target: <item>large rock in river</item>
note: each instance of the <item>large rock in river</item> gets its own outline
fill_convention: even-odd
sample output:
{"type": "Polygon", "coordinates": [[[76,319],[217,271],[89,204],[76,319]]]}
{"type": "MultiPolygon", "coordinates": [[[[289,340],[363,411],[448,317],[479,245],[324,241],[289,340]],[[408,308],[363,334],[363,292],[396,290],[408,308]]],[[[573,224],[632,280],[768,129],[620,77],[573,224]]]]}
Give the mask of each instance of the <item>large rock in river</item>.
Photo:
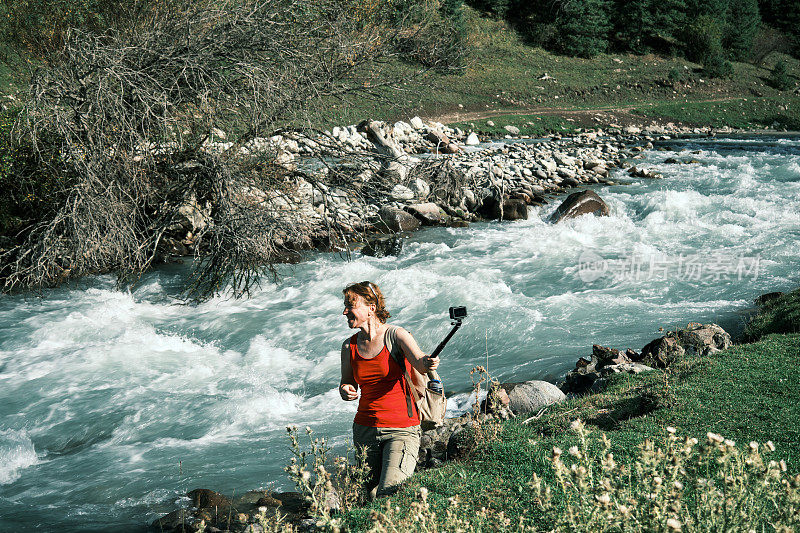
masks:
{"type": "Polygon", "coordinates": [[[501,205],[499,200],[492,196],[485,198],[482,205],[478,210],[479,214],[486,218],[492,219],[513,220],[527,220],[528,216],[528,208],[527,204],[524,200],[511,198],[504,198],[501,205]]]}
{"type": "Polygon", "coordinates": [[[429,226],[433,226],[441,224],[443,220],[442,214],[438,205],[432,202],[425,203],[409,205],[404,209],[421,221],[423,225],[429,226]]]}
{"type": "Polygon", "coordinates": [[[376,225],[379,229],[394,232],[413,231],[419,228],[420,224],[419,220],[412,215],[400,209],[389,207],[382,207],[378,214],[379,221],[376,225]]]}
{"type": "Polygon", "coordinates": [[[593,214],[596,216],[609,216],[609,209],[607,205],[594,191],[584,190],[569,195],[550,217],[549,221],[552,223],[557,223],[564,219],[573,218],[586,214],[593,214]]]}

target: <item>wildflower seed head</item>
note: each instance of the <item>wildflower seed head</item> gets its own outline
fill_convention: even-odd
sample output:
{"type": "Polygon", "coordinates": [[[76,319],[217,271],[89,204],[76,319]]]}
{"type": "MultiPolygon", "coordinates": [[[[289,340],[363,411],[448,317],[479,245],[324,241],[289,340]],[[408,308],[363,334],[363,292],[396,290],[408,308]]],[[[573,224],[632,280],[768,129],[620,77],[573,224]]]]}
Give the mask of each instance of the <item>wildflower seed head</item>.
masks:
{"type": "Polygon", "coordinates": [[[673,484],[674,488],[678,490],[683,490],[684,486],[680,481],[676,480],[673,484]]]}
{"type": "Polygon", "coordinates": [[[561,456],[563,452],[562,451],[559,447],[553,447],[553,457],[555,458],[561,456]]]}
{"type": "Polygon", "coordinates": [[[667,520],[666,524],[669,530],[677,532],[680,532],[682,526],[681,522],[676,519],[672,518],[671,518],[667,520]]]}
{"type": "Polygon", "coordinates": [[[663,479],[661,477],[657,476],[653,479],[655,485],[659,486],[663,483],[663,479]]]}
{"type": "Polygon", "coordinates": [[[726,439],[725,438],[724,443],[727,447],[733,448],[736,444],[735,441],[734,441],[730,439],[726,439]]]}
{"type": "Polygon", "coordinates": [[[698,444],[699,442],[697,438],[693,437],[692,437],[687,441],[689,445],[694,446],[698,444]]]}
{"type": "Polygon", "coordinates": [[[584,426],[583,422],[579,419],[575,419],[577,420],[572,421],[570,425],[570,429],[573,431],[580,433],[582,430],[584,426]]]}
{"type": "Polygon", "coordinates": [[[419,494],[420,498],[424,503],[427,499],[428,495],[428,489],[425,487],[420,487],[419,490],[419,494]]]}
{"type": "Polygon", "coordinates": [[[707,435],[708,440],[710,444],[718,443],[722,443],[725,439],[720,435],[712,432],[708,432],[707,435]]]}
{"type": "Polygon", "coordinates": [[[765,443],[765,446],[770,452],[774,452],[775,451],[775,447],[772,441],[770,440],[765,443]]]}
{"type": "Polygon", "coordinates": [[[666,431],[670,434],[674,435],[676,432],[676,428],[672,427],[673,426],[668,426],[666,429],[666,431]]]}
{"type": "Polygon", "coordinates": [[[755,441],[751,441],[749,444],[749,448],[754,452],[755,452],[758,450],[759,446],[759,444],[755,441]]]}
{"type": "Polygon", "coordinates": [[[604,505],[609,505],[611,500],[609,494],[605,493],[602,494],[594,496],[596,500],[600,503],[604,505]]]}
{"type": "Polygon", "coordinates": [[[568,453],[573,456],[576,457],[580,458],[580,452],[577,446],[572,446],[568,449],[568,453]]]}
{"type": "Polygon", "coordinates": [[[310,476],[311,478],[310,472],[306,471],[303,471],[301,475],[302,480],[307,482],[308,481],[310,480],[310,476]]]}
{"type": "Polygon", "coordinates": [[[787,465],[785,461],[786,460],[781,459],[779,463],[779,464],[781,471],[785,473],[787,470],[787,465]]]}

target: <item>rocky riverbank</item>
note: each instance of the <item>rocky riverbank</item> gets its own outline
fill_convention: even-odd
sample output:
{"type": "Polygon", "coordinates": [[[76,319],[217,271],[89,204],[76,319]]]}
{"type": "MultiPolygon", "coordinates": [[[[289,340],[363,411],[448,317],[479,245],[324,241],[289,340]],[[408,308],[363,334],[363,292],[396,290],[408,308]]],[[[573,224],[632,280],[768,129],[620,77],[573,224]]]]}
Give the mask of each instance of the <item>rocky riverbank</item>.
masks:
{"type": "MultiPolygon", "coordinates": [[[[479,138],[478,134],[415,118],[409,122],[385,123],[368,121],[315,134],[288,132],[268,138],[256,138],[238,149],[244,158],[271,150],[278,165],[283,166],[288,177],[280,189],[245,192],[253,201],[291,219],[294,232],[276,236],[276,242],[290,252],[330,246],[332,221],[337,221],[339,247],[361,246],[382,234],[393,234],[432,225],[464,225],[477,220],[511,220],[527,218],[527,205],[543,205],[554,197],[578,186],[612,184],[610,170],[626,166],[656,140],[666,140],[679,135],[711,132],[667,125],[586,130],[565,138],[560,135],[535,140],[520,137],[518,128],[507,126],[505,138],[498,142],[479,138]],[[340,186],[331,185],[332,174],[348,181],[340,186]]],[[[179,211],[183,218],[171,226],[161,245],[164,257],[203,254],[203,231],[212,223],[212,206],[189,197],[179,211]]],[[[211,153],[237,149],[222,131],[214,129],[206,147],[211,153]]],[[[397,243],[379,243],[365,246],[365,254],[396,253],[397,243]]],[[[651,178],[661,177],[650,168],[634,167],[629,170],[632,177],[651,178]]]]}

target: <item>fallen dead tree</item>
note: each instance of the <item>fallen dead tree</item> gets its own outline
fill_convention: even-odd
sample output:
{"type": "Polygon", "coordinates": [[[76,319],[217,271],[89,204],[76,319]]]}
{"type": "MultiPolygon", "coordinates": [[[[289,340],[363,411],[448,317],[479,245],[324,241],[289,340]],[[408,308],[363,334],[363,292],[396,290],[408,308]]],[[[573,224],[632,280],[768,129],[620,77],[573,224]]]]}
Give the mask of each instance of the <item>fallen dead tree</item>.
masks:
{"type": "MultiPolygon", "coordinates": [[[[388,2],[368,11],[358,2],[331,0],[219,0],[176,4],[127,29],[115,28],[101,35],[77,31],[67,33],[63,49],[32,80],[31,93],[15,127],[15,138],[37,158],[38,172],[57,178],[42,200],[48,208],[13,236],[14,243],[0,251],[0,273],[5,291],[45,287],[91,273],[114,272],[123,284],[132,282],[163,257],[170,229],[184,217],[186,204],[208,211],[207,221],[190,236],[203,244],[186,295],[194,299],[206,298],[230,286],[236,295],[246,294],[262,275],[275,272],[274,265],[284,251],[317,239],[337,240],[357,230],[333,210],[324,211],[314,228],[299,223],[287,191],[310,184],[313,190],[344,189],[367,198],[391,191],[391,177],[380,173],[369,180],[358,180],[364,165],[357,154],[341,152],[333,143],[318,154],[351,162],[332,166],[327,173],[313,174],[281,163],[279,151],[266,148],[255,154],[245,148],[256,138],[284,126],[308,123],[309,113],[335,99],[380,95],[381,88],[397,82],[381,68],[412,38],[434,27],[419,9],[400,14],[388,2]],[[221,123],[236,132],[221,151],[208,149],[221,123]]],[[[453,57],[445,42],[430,57],[453,57]]]]}

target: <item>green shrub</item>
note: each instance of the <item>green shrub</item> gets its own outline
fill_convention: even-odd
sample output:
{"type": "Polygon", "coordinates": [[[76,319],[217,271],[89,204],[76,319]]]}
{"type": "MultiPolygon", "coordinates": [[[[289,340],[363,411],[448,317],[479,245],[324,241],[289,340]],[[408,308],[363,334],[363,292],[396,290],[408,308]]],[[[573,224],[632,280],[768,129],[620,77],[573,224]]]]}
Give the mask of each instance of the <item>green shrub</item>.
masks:
{"type": "Polygon", "coordinates": [[[730,61],[727,60],[720,50],[719,52],[708,56],[704,62],[703,70],[708,77],[713,78],[725,78],[730,77],[733,73],[733,66],[730,61]]]}
{"type": "Polygon", "coordinates": [[[787,66],[785,61],[780,60],[776,62],[768,79],[769,85],[781,91],[786,91],[791,89],[795,85],[788,73],[787,66]]]}
{"type": "Polygon", "coordinates": [[[668,73],[668,80],[674,83],[683,81],[685,74],[684,69],[676,67],[672,67],[668,73]]]}

